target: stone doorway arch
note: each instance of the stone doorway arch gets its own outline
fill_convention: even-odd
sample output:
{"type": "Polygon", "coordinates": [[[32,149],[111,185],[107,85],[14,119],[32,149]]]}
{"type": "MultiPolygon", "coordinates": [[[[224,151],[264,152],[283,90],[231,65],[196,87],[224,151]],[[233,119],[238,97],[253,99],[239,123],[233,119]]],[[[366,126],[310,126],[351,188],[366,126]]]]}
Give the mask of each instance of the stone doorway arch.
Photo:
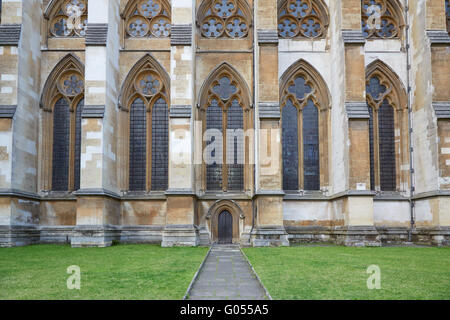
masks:
{"type": "Polygon", "coordinates": [[[240,233],[244,230],[240,230],[241,226],[240,220],[245,218],[244,214],[240,206],[233,200],[217,200],[210,208],[206,217],[209,221],[209,227],[211,231],[212,242],[219,242],[219,217],[222,212],[227,211],[231,215],[232,243],[239,243],[240,239],[240,233]]]}

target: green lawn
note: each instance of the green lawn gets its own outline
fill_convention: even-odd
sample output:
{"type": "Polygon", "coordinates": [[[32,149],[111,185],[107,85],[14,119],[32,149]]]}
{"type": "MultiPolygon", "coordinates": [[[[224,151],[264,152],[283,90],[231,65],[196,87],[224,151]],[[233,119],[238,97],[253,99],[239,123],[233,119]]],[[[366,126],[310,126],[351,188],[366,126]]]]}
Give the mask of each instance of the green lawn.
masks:
{"type": "Polygon", "coordinates": [[[182,299],[194,275],[209,249],[204,247],[192,248],[181,247],[169,248],[162,248],[156,245],[121,245],[104,248],[73,248],[69,246],[49,245],[36,245],[27,247],[5,248],[0,248],[0,299],[182,299]],[[81,289],[67,290],[66,281],[70,275],[65,272],[69,265],[78,265],[81,270],[81,289]]]}
{"type": "Polygon", "coordinates": [[[450,248],[387,247],[379,248],[361,248],[333,246],[329,247],[305,246],[301,247],[269,248],[247,248],[243,249],[273,299],[450,299],[450,248]],[[370,275],[365,272],[369,265],[378,265],[381,272],[381,289],[368,290],[367,281],[370,275]]]}

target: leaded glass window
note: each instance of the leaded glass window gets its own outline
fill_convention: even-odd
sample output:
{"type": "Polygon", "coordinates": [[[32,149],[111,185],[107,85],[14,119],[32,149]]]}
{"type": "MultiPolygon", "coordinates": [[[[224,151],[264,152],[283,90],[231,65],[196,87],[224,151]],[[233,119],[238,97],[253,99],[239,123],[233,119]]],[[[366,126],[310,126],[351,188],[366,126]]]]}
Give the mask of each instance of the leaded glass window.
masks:
{"type": "MultiPolygon", "coordinates": [[[[220,141],[220,146],[212,150],[210,155],[211,159],[210,163],[207,163],[206,168],[206,181],[208,190],[222,190],[222,173],[223,175],[222,166],[223,162],[222,145],[222,137],[224,136],[212,135],[209,141],[205,141],[207,146],[213,143],[220,141]]],[[[223,123],[222,119],[223,117],[223,111],[221,107],[219,107],[217,101],[213,100],[211,104],[207,109],[206,114],[206,130],[217,130],[217,133],[224,134],[222,129],[223,123]]]]}
{"type": "Polygon", "coordinates": [[[288,100],[282,111],[282,142],[283,146],[282,150],[283,168],[283,190],[299,190],[299,173],[298,169],[299,167],[298,122],[298,109],[293,105],[291,100],[288,100]]]}
{"type": "Polygon", "coordinates": [[[171,6],[169,2],[165,0],[130,0],[124,12],[125,20],[125,28],[127,37],[132,38],[166,38],[170,36],[171,28],[171,6]]]}
{"type": "Polygon", "coordinates": [[[284,0],[279,7],[278,14],[278,33],[281,38],[320,38],[326,35],[325,34],[328,26],[328,13],[326,7],[321,0],[284,0]]]}
{"type": "Polygon", "coordinates": [[[234,38],[242,38],[247,37],[251,23],[251,13],[248,4],[245,0],[204,0],[199,9],[198,22],[200,29],[201,35],[206,38],[217,38],[221,37],[234,38]]]}
{"type": "Polygon", "coordinates": [[[308,101],[302,112],[303,119],[303,152],[304,174],[304,190],[320,190],[319,158],[319,132],[318,113],[318,109],[310,99],[308,101]]]}
{"type": "Polygon", "coordinates": [[[81,136],[82,114],[84,103],[84,98],[78,104],[76,109],[75,126],[75,144],[74,167],[74,190],[80,189],[80,172],[81,150],[81,136]]]}
{"type": "Polygon", "coordinates": [[[52,181],[52,186],[54,191],[64,191],[68,190],[69,182],[69,172],[70,150],[70,115],[69,104],[65,98],[60,98],[55,104],[53,114],[53,134],[52,181]]]}
{"type": "Polygon", "coordinates": [[[362,30],[364,38],[379,38],[386,39],[397,38],[399,37],[401,21],[401,9],[396,1],[384,0],[361,0],[362,16],[362,30]]]}
{"type": "Polygon", "coordinates": [[[370,157],[370,173],[371,189],[376,190],[377,180],[381,191],[396,191],[396,166],[395,143],[395,120],[394,109],[390,104],[388,100],[388,96],[392,90],[386,81],[381,81],[379,77],[374,76],[369,79],[366,87],[366,91],[368,96],[369,111],[370,117],[369,121],[370,157]],[[378,179],[375,177],[378,171],[378,179]],[[379,169],[376,170],[377,163],[379,169]]]}
{"type": "Polygon", "coordinates": [[[88,18],[88,0],[63,0],[58,2],[52,9],[49,18],[49,36],[54,37],[85,37],[88,18]]]}
{"type": "Polygon", "coordinates": [[[156,102],[153,108],[152,113],[152,166],[151,189],[165,191],[168,187],[168,148],[169,144],[168,137],[168,126],[169,122],[168,117],[168,110],[167,105],[164,99],[160,98],[156,102]]]}
{"type": "Polygon", "coordinates": [[[143,100],[138,98],[132,103],[130,110],[130,140],[129,147],[130,145],[129,158],[129,190],[136,191],[141,191],[146,190],[146,168],[147,164],[146,157],[147,134],[146,115],[146,108],[143,100]]]}

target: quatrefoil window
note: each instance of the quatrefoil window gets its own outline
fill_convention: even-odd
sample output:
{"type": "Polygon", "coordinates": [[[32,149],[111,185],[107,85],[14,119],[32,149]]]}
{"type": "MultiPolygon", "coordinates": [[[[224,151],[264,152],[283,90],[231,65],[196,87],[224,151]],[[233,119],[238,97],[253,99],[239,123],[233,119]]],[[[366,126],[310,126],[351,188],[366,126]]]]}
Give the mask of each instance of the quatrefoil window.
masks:
{"type": "Polygon", "coordinates": [[[398,14],[399,8],[397,3],[392,3],[388,0],[361,0],[362,16],[362,31],[365,38],[376,38],[389,39],[398,37],[399,33],[400,19],[398,14]]]}
{"type": "Polygon", "coordinates": [[[61,2],[58,6],[53,8],[49,20],[49,35],[53,37],[85,37],[87,24],[87,0],[66,0],[61,2]]]}
{"type": "Polygon", "coordinates": [[[217,94],[223,100],[228,100],[233,94],[237,92],[237,89],[235,85],[231,83],[231,80],[227,77],[223,77],[219,79],[218,84],[213,87],[213,92],[217,94]]]}
{"type": "Polygon", "coordinates": [[[325,33],[328,23],[328,14],[325,7],[320,0],[286,0],[279,5],[278,18],[278,32],[280,37],[285,38],[303,37],[306,38],[319,38],[325,35],[325,33]]]}
{"type": "Polygon", "coordinates": [[[378,101],[383,100],[384,98],[389,92],[386,86],[382,84],[379,78],[375,76],[371,77],[367,85],[366,86],[366,91],[368,95],[370,95],[373,100],[378,101]]]}
{"type": "Polygon", "coordinates": [[[140,0],[138,1],[130,1],[131,4],[125,10],[125,14],[126,18],[125,25],[126,32],[128,37],[135,38],[151,37],[156,38],[165,38],[170,36],[171,26],[170,4],[163,0],[140,0]]]}
{"type": "Polygon", "coordinates": [[[199,10],[199,14],[198,21],[202,36],[208,38],[228,37],[231,38],[243,38],[248,35],[249,27],[249,15],[244,13],[248,11],[240,0],[205,0],[202,6],[199,10]]]}
{"type": "Polygon", "coordinates": [[[295,94],[297,99],[302,100],[310,93],[312,92],[312,87],[306,83],[306,81],[304,77],[300,76],[296,78],[295,77],[294,84],[289,87],[288,90],[290,93],[295,94]]]}

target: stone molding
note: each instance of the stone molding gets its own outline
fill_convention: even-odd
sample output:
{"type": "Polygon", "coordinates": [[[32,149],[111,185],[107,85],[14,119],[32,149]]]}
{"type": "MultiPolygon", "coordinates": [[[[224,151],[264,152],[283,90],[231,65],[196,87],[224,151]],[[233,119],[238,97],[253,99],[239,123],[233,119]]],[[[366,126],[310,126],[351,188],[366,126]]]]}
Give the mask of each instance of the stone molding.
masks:
{"type": "Polygon", "coordinates": [[[347,114],[348,119],[369,119],[370,117],[369,110],[366,102],[347,102],[345,103],[347,114]]]}
{"type": "Polygon", "coordinates": [[[169,117],[172,118],[190,118],[191,116],[191,106],[189,105],[171,105],[169,111],[169,117]]]}
{"type": "Polygon", "coordinates": [[[82,118],[102,118],[104,117],[105,107],[104,105],[87,105],[83,106],[82,114],[82,118]]]}
{"type": "Polygon", "coordinates": [[[430,40],[431,44],[446,44],[446,45],[450,44],[450,36],[449,36],[447,31],[445,30],[427,30],[427,35],[430,40]]]}
{"type": "Polygon", "coordinates": [[[345,44],[365,44],[365,39],[363,35],[361,30],[342,30],[342,34],[343,40],[345,44]]]}
{"type": "Polygon", "coordinates": [[[281,115],[280,107],[278,102],[260,102],[259,105],[259,118],[262,119],[278,119],[282,116],[281,115]]]}
{"type": "Polygon", "coordinates": [[[450,101],[447,101],[443,102],[433,102],[433,104],[432,104],[437,118],[440,119],[450,119],[450,101]]]}
{"type": "Polygon", "coordinates": [[[88,23],[87,28],[85,40],[85,44],[87,45],[102,46],[106,46],[107,40],[108,24],[102,23],[88,23]]]}
{"type": "Polygon", "coordinates": [[[21,24],[9,24],[7,25],[0,25],[0,46],[10,45],[14,46],[18,46],[19,41],[21,36],[21,24]]]}
{"type": "Polygon", "coordinates": [[[192,44],[192,24],[173,24],[171,28],[171,46],[191,46],[192,44]]]}
{"type": "Polygon", "coordinates": [[[17,108],[17,105],[0,105],[0,118],[13,118],[17,108]]]}
{"type": "Polygon", "coordinates": [[[278,32],[277,30],[267,29],[258,29],[257,32],[258,45],[271,44],[278,44],[278,32]]]}

